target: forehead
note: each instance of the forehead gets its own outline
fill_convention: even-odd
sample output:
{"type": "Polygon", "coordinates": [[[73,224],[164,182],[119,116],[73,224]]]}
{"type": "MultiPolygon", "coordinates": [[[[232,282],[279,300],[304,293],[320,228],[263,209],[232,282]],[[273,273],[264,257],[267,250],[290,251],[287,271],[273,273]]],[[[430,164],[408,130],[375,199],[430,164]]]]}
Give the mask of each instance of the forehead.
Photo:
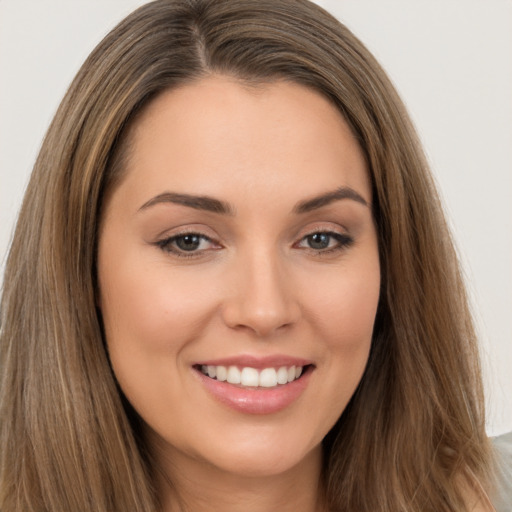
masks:
{"type": "Polygon", "coordinates": [[[356,189],[371,203],[369,181],[364,156],[346,121],[332,103],[318,93],[298,84],[281,81],[249,87],[234,79],[221,76],[214,76],[163,93],[149,104],[134,124],[130,136],[130,152],[126,167],[125,183],[140,196],[145,195],[147,199],[168,189],[179,192],[219,196],[228,195],[244,196],[286,191],[306,196],[342,185],[356,189]]]}

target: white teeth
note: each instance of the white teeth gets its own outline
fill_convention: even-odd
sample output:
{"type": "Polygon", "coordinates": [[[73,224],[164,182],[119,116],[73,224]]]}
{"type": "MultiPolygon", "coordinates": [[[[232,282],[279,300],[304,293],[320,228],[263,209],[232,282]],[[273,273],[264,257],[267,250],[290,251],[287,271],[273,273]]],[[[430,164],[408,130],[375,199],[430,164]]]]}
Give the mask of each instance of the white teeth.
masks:
{"type": "Polygon", "coordinates": [[[240,384],[241,382],[241,374],[240,370],[236,367],[234,366],[230,366],[227,371],[227,382],[233,384],[240,384]]]}
{"type": "Polygon", "coordinates": [[[248,367],[244,367],[241,373],[241,384],[244,386],[250,386],[257,387],[259,384],[259,377],[258,372],[256,369],[248,367]]]}
{"type": "Polygon", "coordinates": [[[216,376],[217,380],[222,381],[226,381],[227,379],[227,370],[225,366],[217,366],[217,370],[216,371],[217,375],[216,376]]]}
{"type": "Polygon", "coordinates": [[[280,367],[277,372],[277,383],[280,384],[286,384],[288,381],[288,369],[285,367],[280,367]]]}
{"type": "Polygon", "coordinates": [[[271,367],[263,369],[259,371],[251,367],[245,367],[240,370],[237,366],[229,366],[201,365],[201,372],[211,378],[220,381],[226,381],[231,384],[238,384],[248,387],[260,387],[269,388],[274,387],[292,382],[300,377],[303,370],[303,366],[293,366],[289,367],[283,366],[276,369],[271,367]]]}
{"type": "Polygon", "coordinates": [[[275,368],[265,368],[260,372],[259,381],[259,385],[262,387],[273,387],[277,385],[277,374],[275,368]]]}

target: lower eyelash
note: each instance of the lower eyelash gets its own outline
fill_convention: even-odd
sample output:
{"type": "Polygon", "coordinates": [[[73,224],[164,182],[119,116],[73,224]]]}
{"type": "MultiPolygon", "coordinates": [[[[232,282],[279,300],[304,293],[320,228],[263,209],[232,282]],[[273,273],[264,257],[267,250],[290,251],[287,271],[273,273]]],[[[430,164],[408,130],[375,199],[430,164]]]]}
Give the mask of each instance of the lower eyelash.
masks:
{"type": "Polygon", "coordinates": [[[201,255],[203,251],[189,251],[181,250],[172,246],[172,243],[179,238],[189,235],[190,236],[196,236],[202,240],[206,241],[211,242],[210,238],[204,235],[198,234],[200,233],[185,232],[157,241],[155,245],[156,245],[163,251],[184,258],[190,258],[197,257],[201,255]]]}
{"type": "MultiPolygon", "coordinates": [[[[172,244],[176,239],[189,235],[194,235],[205,241],[212,242],[212,240],[208,237],[199,233],[185,232],[160,240],[155,243],[162,251],[173,254],[181,258],[190,258],[199,257],[205,250],[191,251],[190,252],[173,247],[172,244]]],[[[347,235],[334,232],[327,232],[317,231],[309,234],[302,238],[303,240],[312,235],[321,233],[329,236],[335,239],[339,243],[333,247],[322,249],[306,248],[318,255],[324,255],[345,249],[349,247],[354,243],[354,239],[347,235]]]]}
{"type": "Polygon", "coordinates": [[[335,232],[321,231],[316,231],[309,234],[302,238],[303,240],[313,235],[318,234],[323,234],[331,237],[339,243],[333,247],[322,249],[316,249],[309,247],[305,248],[311,251],[316,255],[325,255],[334,252],[343,250],[349,247],[354,243],[354,239],[348,235],[335,232]]]}
{"type": "Polygon", "coordinates": [[[338,241],[342,247],[347,247],[353,244],[354,240],[353,238],[349,236],[344,234],[335,233],[331,233],[329,234],[338,241]]]}

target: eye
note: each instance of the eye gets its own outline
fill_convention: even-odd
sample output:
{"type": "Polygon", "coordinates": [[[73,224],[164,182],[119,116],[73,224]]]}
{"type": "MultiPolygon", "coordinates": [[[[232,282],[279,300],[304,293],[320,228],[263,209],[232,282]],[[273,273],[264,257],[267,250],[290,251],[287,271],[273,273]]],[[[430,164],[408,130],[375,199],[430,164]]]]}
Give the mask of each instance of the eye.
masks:
{"type": "Polygon", "coordinates": [[[197,233],[185,233],[166,238],[156,243],[163,251],[176,254],[178,256],[186,257],[196,255],[210,249],[218,248],[218,245],[207,236],[197,233]]]}
{"type": "Polygon", "coordinates": [[[349,246],[353,243],[353,239],[350,236],[334,232],[315,232],[306,236],[299,242],[298,247],[303,248],[311,249],[318,252],[329,252],[335,250],[340,250],[349,246]]]}

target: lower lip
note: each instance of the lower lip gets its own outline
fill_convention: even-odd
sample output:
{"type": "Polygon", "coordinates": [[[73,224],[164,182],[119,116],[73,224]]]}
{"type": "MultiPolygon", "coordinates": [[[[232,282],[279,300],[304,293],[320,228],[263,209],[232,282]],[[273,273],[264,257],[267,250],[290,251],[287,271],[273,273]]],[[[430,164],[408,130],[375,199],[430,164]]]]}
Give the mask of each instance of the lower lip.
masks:
{"type": "Polygon", "coordinates": [[[310,365],[305,371],[300,378],[289,383],[271,388],[245,388],[230,384],[225,381],[223,382],[210,378],[198,370],[193,370],[196,372],[209,393],[216,399],[223,404],[239,412],[250,414],[257,414],[262,415],[275,413],[285,409],[295,402],[307,387],[313,369],[310,365]]]}

